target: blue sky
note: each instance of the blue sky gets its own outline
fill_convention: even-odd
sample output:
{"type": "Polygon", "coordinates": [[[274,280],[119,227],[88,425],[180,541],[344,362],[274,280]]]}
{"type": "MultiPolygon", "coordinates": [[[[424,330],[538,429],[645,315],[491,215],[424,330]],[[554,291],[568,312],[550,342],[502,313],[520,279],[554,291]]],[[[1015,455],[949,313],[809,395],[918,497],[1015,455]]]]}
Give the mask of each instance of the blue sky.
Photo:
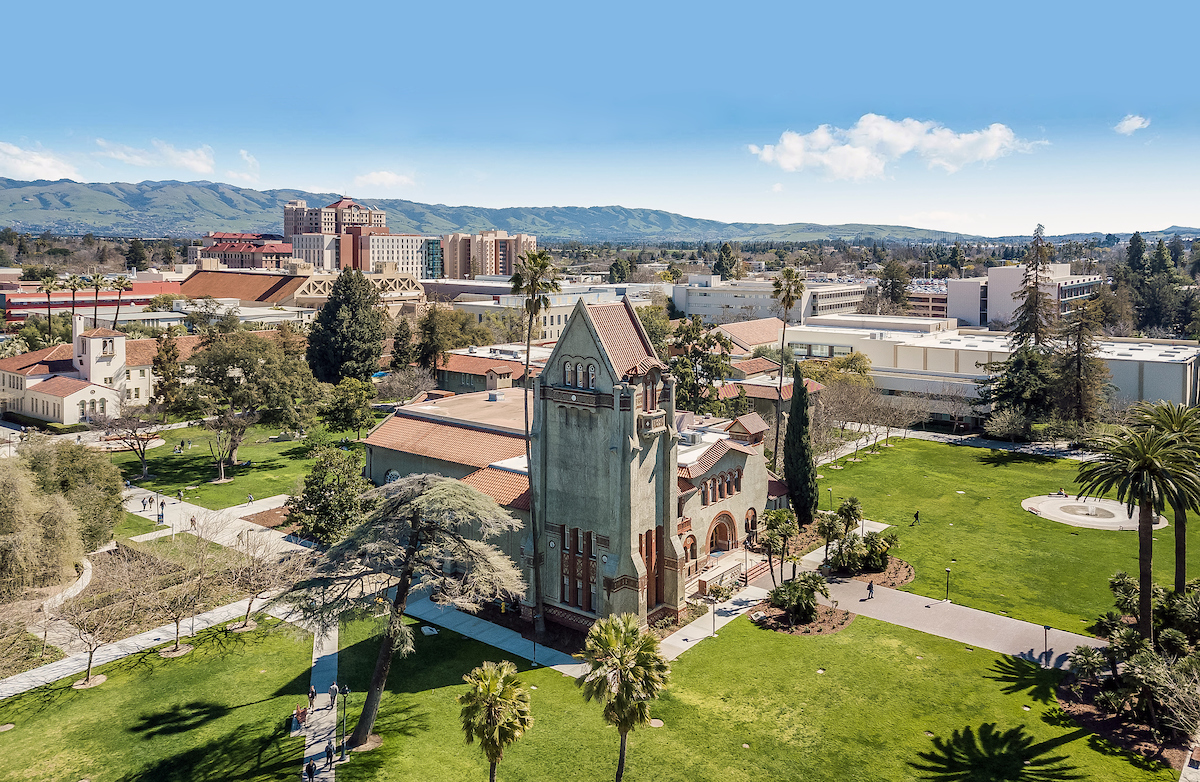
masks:
{"type": "Polygon", "coordinates": [[[264,189],[286,187],[479,206],[608,205],[660,208],[697,217],[752,222],[891,223],[990,235],[1030,232],[1039,221],[1051,232],[1144,230],[1200,223],[1200,123],[1194,31],[1200,16],[1196,3],[720,3],[375,3],[359,16],[333,3],[118,3],[23,4],[6,10],[6,28],[32,31],[6,40],[7,86],[0,114],[0,176],[18,179],[67,177],[81,181],[214,180],[264,189]]]}

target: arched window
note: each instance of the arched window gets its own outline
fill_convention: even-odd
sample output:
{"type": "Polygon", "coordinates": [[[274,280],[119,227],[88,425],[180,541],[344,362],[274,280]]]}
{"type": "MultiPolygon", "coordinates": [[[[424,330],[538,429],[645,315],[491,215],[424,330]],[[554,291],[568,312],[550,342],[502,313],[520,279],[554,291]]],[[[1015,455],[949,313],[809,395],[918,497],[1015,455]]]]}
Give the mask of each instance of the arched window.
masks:
{"type": "Polygon", "coordinates": [[[583,388],[585,383],[584,368],[581,363],[576,365],[577,381],[578,387],[583,388]]]}
{"type": "Polygon", "coordinates": [[[590,364],[588,367],[588,375],[587,388],[593,391],[596,387],[596,368],[594,364],[590,364]]]}
{"type": "Polygon", "coordinates": [[[732,475],[726,477],[726,492],[728,496],[732,496],[734,492],[734,480],[732,475]]]}
{"type": "Polygon", "coordinates": [[[721,499],[725,499],[725,482],[723,476],[718,476],[715,480],[716,482],[718,495],[721,499]]]}
{"type": "Polygon", "coordinates": [[[701,485],[701,497],[702,505],[706,505],[709,504],[709,487],[707,482],[701,485]]]}
{"type": "Polygon", "coordinates": [[[79,417],[82,419],[86,417],[86,400],[80,400],[78,404],[79,404],[79,417]]]}
{"type": "Polygon", "coordinates": [[[102,398],[99,401],[99,411],[100,415],[106,415],[106,400],[102,398]]]}
{"type": "Polygon", "coordinates": [[[575,377],[573,365],[569,362],[566,362],[564,366],[564,385],[569,386],[575,386],[575,377]]]}
{"type": "Polygon", "coordinates": [[[736,473],[734,480],[734,484],[736,491],[740,492],[742,488],[742,475],[743,471],[739,468],[736,473]]]}

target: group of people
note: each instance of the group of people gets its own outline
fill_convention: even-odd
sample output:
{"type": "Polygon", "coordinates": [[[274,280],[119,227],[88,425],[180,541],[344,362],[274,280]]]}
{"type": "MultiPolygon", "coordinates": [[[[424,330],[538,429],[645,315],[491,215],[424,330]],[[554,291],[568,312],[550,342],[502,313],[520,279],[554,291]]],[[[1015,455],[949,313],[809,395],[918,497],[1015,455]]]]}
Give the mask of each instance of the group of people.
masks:
{"type": "MultiPolygon", "coordinates": [[[[324,749],[325,761],[324,768],[328,769],[333,767],[334,751],[332,741],[328,741],[324,749]]],[[[328,691],[329,697],[329,709],[335,709],[340,689],[336,682],[332,682],[328,691]]],[[[312,759],[305,765],[305,774],[307,779],[312,782],[317,772],[316,760],[312,759]]],[[[314,686],[310,685],[308,696],[309,708],[310,712],[314,710],[317,697],[317,692],[314,686]]]]}

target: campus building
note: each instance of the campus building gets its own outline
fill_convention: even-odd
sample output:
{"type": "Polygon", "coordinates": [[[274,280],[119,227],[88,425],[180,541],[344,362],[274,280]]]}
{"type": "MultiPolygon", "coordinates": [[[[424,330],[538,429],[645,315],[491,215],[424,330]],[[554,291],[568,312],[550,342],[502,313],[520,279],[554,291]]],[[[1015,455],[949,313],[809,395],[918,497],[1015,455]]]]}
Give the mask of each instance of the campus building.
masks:
{"type": "Polygon", "coordinates": [[[476,234],[454,233],[442,237],[441,246],[445,277],[456,279],[469,279],[479,275],[496,275],[511,276],[517,258],[526,253],[537,250],[537,236],[525,234],[515,234],[511,236],[504,230],[489,230],[476,234]]]}
{"type": "Polygon", "coordinates": [[[350,227],[365,227],[386,228],[386,212],[377,208],[361,205],[351,199],[344,197],[324,207],[308,207],[305,200],[290,200],[284,207],[284,238],[302,234],[324,234],[328,235],[347,234],[350,227]]]}
{"type": "MultiPolygon", "coordinates": [[[[1019,302],[1015,296],[1022,288],[1025,267],[1021,265],[990,267],[987,276],[946,280],[946,316],[958,319],[960,326],[986,326],[993,321],[1011,322],[1019,302]]],[[[1069,264],[1050,264],[1047,280],[1041,287],[1054,303],[1058,314],[1066,315],[1096,293],[1104,282],[1104,278],[1098,275],[1071,275],[1069,264]]]]}
{"type": "MultiPolygon", "coordinates": [[[[699,318],[706,323],[726,324],[730,322],[763,319],[782,315],[774,296],[774,283],[772,279],[721,280],[720,275],[689,275],[686,283],[674,285],[671,295],[675,308],[690,318],[699,318]]],[[[789,313],[789,322],[802,322],[810,316],[846,312],[855,312],[867,293],[867,282],[845,280],[839,281],[805,280],[805,289],[796,305],[789,313]]]]}

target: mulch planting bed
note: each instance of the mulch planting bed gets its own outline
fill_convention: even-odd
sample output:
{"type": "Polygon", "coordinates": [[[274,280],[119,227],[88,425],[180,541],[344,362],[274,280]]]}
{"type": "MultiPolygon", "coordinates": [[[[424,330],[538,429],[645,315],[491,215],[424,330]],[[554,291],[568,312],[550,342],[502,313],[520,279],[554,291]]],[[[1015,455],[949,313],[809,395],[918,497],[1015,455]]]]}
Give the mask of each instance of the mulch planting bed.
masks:
{"type": "Polygon", "coordinates": [[[810,623],[791,626],[787,614],[783,610],[772,607],[767,601],[762,601],[750,611],[749,615],[759,612],[764,615],[755,622],[759,626],[773,631],[797,635],[822,635],[835,633],[848,626],[856,615],[846,611],[818,604],[816,618],[810,623]]]}
{"type": "Polygon", "coordinates": [[[266,510],[244,517],[244,520],[269,528],[277,529],[284,534],[295,534],[298,529],[296,525],[287,523],[288,511],[286,505],[266,510]]]}
{"type": "MultiPolygon", "coordinates": [[[[553,622],[546,621],[546,635],[542,645],[570,655],[576,654],[583,649],[586,633],[576,631],[553,622]]],[[[506,610],[502,613],[497,604],[486,604],[474,615],[481,619],[518,632],[526,639],[533,640],[534,634],[532,622],[522,620],[519,611],[506,610]]]]}
{"type": "Polygon", "coordinates": [[[1099,685],[1092,682],[1079,682],[1080,694],[1076,695],[1070,686],[1061,683],[1057,690],[1057,701],[1062,711],[1081,726],[1091,731],[1116,746],[1147,759],[1163,763],[1178,771],[1182,770],[1188,755],[1187,744],[1169,740],[1160,746],[1155,740],[1149,727],[1125,721],[1101,710],[1094,705],[1095,697],[1100,690],[1099,685]]]}
{"type": "Polygon", "coordinates": [[[899,558],[889,556],[888,566],[883,572],[866,572],[853,576],[852,579],[867,583],[871,582],[880,587],[895,588],[911,582],[915,577],[914,569],[910,564],[899,558]]]}

